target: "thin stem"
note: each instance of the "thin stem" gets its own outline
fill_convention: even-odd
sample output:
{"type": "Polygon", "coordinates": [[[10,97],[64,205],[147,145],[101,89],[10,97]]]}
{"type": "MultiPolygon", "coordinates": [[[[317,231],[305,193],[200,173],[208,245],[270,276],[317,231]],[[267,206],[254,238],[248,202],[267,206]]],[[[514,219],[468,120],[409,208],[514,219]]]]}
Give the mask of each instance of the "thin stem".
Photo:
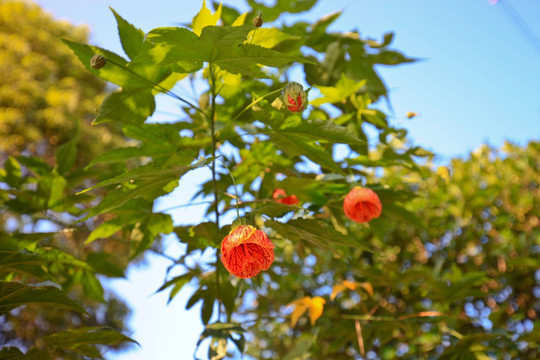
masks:
{"type": "Polygon", "coordinates": [[[175,263],[177,262],[177,259],[174,258],[170,256],[155,249],[151,248],[149,250],[157,255],[159,255],[175,263]]]}
{"type": "Polygon", "coordinates": [[[155,212],[161,212],[163,213],[180,208],[192,206],[203,205],[212,204],[212,202],[204,201],[205,202],[200,202],[184,204],[178,205],[160,210],[156,210],[155,212]]]}
{"type": "MultiPolygon", "coordinates": [[[[248,105],[239,113],[229,122],[220,130],[220,133],[222,133],[231,125],[243,114],[256,104],[264,99],[277,93],[279,93],[285,88],[283,87],[279,89],[278,89],[266,94],[259,98],[253,101],[248,105]]],[[[241,136],[245,135],[247,134],[243,134],[241,136]]]]}
{"type": "MultiPolygon", "coordinates": [[[[216,83],[215,74],[214,74],[212,65],[210,62],[209,67],[210,78],[211,96],[211,103],[209,120],[211,129],[212,149],[212,162],[211,166],[214,198],[214,207],[216,218],[216,224],[218,232],[220,228],[219,221],[218,196],[218,192],[216,176],[216,144],[215,127],[216,105],[216,83]]],[[[218,303],[218,321],[221,320],[222,309],[221,295],[219,255],[217,253],[216,258],[216,291],[218,303]]]]}
{"type": "Polygon", "coordinates": [[[239,198],[237,186],[233,175],[232,174],[226,163],[223,163],[223,164],[227,170],[232,180],[234,186],[235,192],[235,204],[236,208],[237,218],[240,218],[239,208],[239,204],[240,198],[239,198]]]}
{"type": "Polygon", "coordinates": [[[107,63],[110,63],[126,71],[135,76],[139,79],[149,84],[153,86],[152,87],[157,89],[174,98],[184,103],[193,109],[202,113],[205,114],[203,110],[198,107],[175,93],[152,81],[131,70],[126,67],[121,65],[110,59],[106,59],[107,63]]]}
{"type": "Polygon", "coordinates": [[[250,44],[253,44],[253,41],[258,28],[256,26],[255,28],[252,35],[250,40],[250,44]]]}
{"type": "Polygon", "coordinates": [[[232,123],[236,120],[243,114],[252,107],[256,104],[264,99],[277,93],[279,93],[283,91],[284,87],[281,88],[266,94],[261,97],[257,99],[247,106],[239,113],[232,119],[230,123],[232,123]]]}

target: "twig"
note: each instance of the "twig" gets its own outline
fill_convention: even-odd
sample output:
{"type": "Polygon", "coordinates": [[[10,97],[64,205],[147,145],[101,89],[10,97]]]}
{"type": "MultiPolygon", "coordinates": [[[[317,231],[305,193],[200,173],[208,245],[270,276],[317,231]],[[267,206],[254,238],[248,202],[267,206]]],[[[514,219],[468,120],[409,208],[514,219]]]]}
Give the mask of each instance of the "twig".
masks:
{"type": "Polygon", "coordinates": [[[365,352],[364,341],[363,339],[361,325],[359,320],[355,320],[355,326],[357,337],[358,345],[359,347],[359,351],[363,358],[364,356],[365,358],[365,352]]]}

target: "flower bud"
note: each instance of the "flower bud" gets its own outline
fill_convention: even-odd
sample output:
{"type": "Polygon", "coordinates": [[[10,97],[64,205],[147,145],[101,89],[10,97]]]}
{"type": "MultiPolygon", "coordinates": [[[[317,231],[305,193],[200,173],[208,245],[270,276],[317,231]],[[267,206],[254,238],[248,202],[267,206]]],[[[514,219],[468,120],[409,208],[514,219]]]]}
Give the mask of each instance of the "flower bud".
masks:
{"type": "Polygon", "coordinates": [[[250,278],[255,276],[262,270],[267,270],[274,260],[274,245],[263,231],[259,230],[252,226],[248,225],[240,225],[232,230],[222,241],[221,246],[221,260],[227,270],[232,274],[240,278],[250,278]]]}
{"type": "Polygon", "coordinates": [[[363,223],[368,222],[374,218],[379,217],[382,211],[382,205],[378,196],[375,192],[370,189],[357,186],[350,191],[345,198],[343,204],[345,215],[352,220],[359,223],[363,223]]]}
{"type": "Polygon", "coordinates": [[[253,26],[257,27],[258,28],[262,26],[263,22],[263,20],[262,15],[258,14],[253,20],[253,26]]]}
{"type": "Polygon", "coordinates": [[[93,69],[99,69],[103,68],[106,64],[106,59],[103,55],[97,54],[95,54],[90,60],[90,67],[93,69]]]}
{"type": "Polygon", "coordinates": [[[288,110],[292,112],[302,112],[306,108],[307,104],[307,97],[302,85],[296,82],[289,82],[285,87],[283,93],[283,101],[288,110]]]}

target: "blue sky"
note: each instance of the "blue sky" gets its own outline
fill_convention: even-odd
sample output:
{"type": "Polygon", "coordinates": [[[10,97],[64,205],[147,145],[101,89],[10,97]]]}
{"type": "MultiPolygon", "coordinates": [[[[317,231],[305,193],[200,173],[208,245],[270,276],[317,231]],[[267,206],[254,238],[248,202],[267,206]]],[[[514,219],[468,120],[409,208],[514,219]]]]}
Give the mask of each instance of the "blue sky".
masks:
{"type": "MultiPolygon", "coordinates": [[[[308,13],[280,18],[277,22],[303,19],[312,21],[332,12],[344,10],[343,14],[330,29],[336,31],[358,29],[363,37],[381,39],[384,33],[391,31],[397,33],[392,47],[421,60],[415,63],[396,67],[382,67],[378,69],[389,88],[392,107],[391,122],[408,129],[413,143],[435,151],[442,163],[454,156],[463,156],[483,143],[500,146],[506,138],[524,145],[528,140],[540,138],[540,1],[522,0],[500,0],[497,5],[490,5],[488,0],[462,1],[410,0],[406,1],[372,0],[320,0],[318,5],[308,13]],[[512,6],[535,35],[526,35],[511,16],[505,1],[512,6]],[[407,120],[405,114],[409,111],[420,113],[417,118],[407,120]]],[[[201,330],[198,307],[194,307],[191,312],[182,311],[188,294],[183,292],[167,306],[167,293],[152,295],[162,283],[168,261],[151,255],[148,266],[130,269],[127,280],[112,281],[117,292],[135,308],[130,324],[135,331],[132,335],[143,347],[137,351],[110,357],[117,359],[191,359],[194,347],[201,330]]],[[[36,1],[56,17],[77,24],[87,24],[91,31],[91,43],[122,54],[113,15],[107,7],[112,7],[123,17],[146,32],[155,27],[172,26],[190,22],[201,6],[199,1],[57,0],[36,1]]],[[[176,191],[167,198],[159,201],[156,210],[187,203],[195,188],[196,180],[206,175],[205,170],[198,170],[181,179],[182,191],[176,191]]],[[[198,206],[171,211],[176,224],[198,223],[202,217],[203,207],[198,206]]],[[[183,251],[174,239],[168,239],[168,253],[174,256],[183,251]]],[[[247,9],[244,0],[232,0],[223,2],[242,11],[247,9]]]]}

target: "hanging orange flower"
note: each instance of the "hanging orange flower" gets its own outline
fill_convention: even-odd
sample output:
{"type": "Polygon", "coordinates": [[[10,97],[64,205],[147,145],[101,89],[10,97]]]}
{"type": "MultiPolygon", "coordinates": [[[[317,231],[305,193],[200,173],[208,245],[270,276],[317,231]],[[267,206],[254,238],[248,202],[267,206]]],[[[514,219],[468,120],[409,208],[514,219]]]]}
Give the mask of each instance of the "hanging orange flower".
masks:
{"type": "Polygon", "coordinates": [[[267,270],[274,260],[274,245],[263,231],[259,230],[252,226],[248,225],[243,225],[235,228],[224,238],[221,244],[221,260],[228,271],[232,274],[240,278],[250,278],[255,276],[262,270],[267,270]]]}
{"type": "Polygon", "coordinates": [[[279,188],[275,190],[273,194],[273,198],[276,202],[288,205],[295,205],[299,203],[299,202],[298,198],[294,195],[287,196],[286,192],[282,189],[279,188]]]}
{"type": "Polygon", "coordinates": [[[359,223],[369,222],[371,220],[380,216],[382,209],[382,205],[378,196],[375,192],[370,189],[357,186],[350,191],[344,199],[343,207],[346,216],[352,220],[359,223]]]}

